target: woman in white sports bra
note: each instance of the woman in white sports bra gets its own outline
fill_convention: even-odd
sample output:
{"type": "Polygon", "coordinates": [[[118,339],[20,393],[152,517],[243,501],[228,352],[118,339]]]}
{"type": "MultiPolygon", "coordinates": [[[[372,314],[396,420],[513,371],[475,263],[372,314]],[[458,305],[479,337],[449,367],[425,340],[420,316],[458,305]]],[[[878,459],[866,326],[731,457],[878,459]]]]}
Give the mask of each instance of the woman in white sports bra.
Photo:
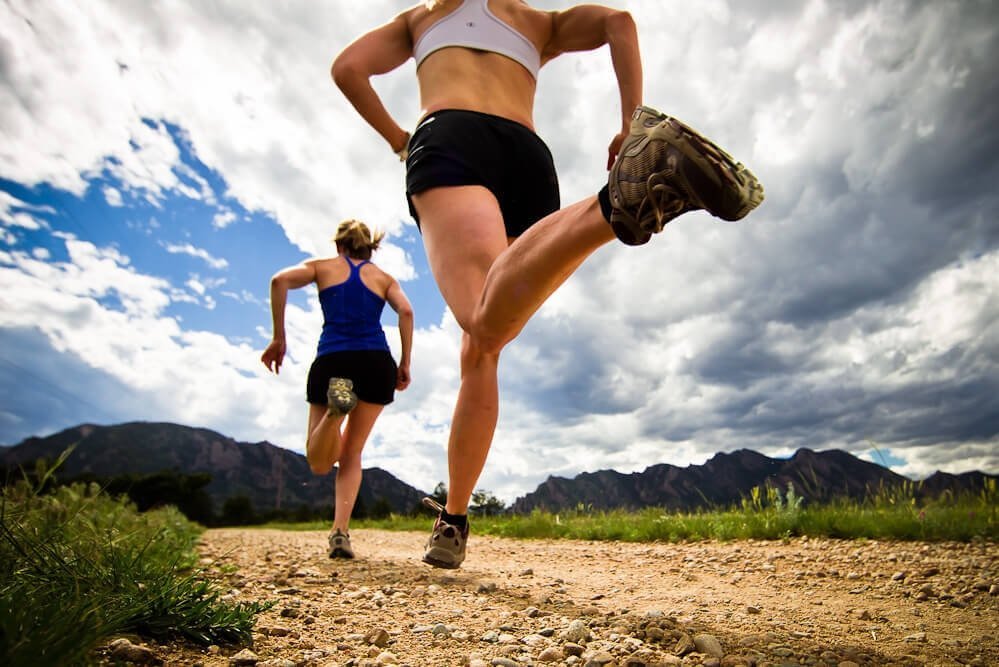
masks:
{"type": "Polygon", "coordinates": [[[593,251],[616,238],[634,246],[645,242],[667,222],[684,211],[702,208],[729,219],[742,212],[731,193],[733,182],[746,175],[710,141],[641,103],[643,78],[636,24],[628,12],[597,5],[582,5],[559,11],[541,11],[520,0],[427,0],[357,39],[339,54],[332,65],[332,78],[358,112],[407,164],[407,199],[422,234],[427,257],[442,295],[462,329],[461,384],[449,434],[449,481],[446,507],[441,507],[423,560],[434,567],[456,568],[463,562],[468,533],[467,508],[490,449],[498,413],[497,366],[502,348],[515,338],[541,305],[593,251]],[[611,130],[607,165],[612,177],[600,193],[559,210],[558,186],[551,154],[532,128],[538,69],[563,53],[596,49],[607,44],[620,92],[620,126],[611,130]],[[395,121],[371,85],[370,78],[396,69],[414,57],[423,116],[411,135],[395,121]],[[679,164],[681,181],[672,181],[679,164]],[[734,173],[719,178],[717,173],[726,169],[734,173]]]}

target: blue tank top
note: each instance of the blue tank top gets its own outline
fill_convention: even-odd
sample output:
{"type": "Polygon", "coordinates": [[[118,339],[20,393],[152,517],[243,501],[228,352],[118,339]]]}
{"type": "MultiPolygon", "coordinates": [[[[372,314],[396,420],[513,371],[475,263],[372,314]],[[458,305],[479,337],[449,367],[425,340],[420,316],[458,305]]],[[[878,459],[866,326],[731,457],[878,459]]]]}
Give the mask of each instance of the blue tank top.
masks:
{"type": "Polygon", "coordinates": [[[345,258],[350,268],[350,274],[345,282],[320,290],[318,294],[324,317],[324,323],[318,345],[317,356],[334,352],[364,350],[390,350],[380,322],[380,318],[386,301],[370,290],[361,280],[359,269],[370,261],[364,260],[355,265],[349,259],[345,258]]]}

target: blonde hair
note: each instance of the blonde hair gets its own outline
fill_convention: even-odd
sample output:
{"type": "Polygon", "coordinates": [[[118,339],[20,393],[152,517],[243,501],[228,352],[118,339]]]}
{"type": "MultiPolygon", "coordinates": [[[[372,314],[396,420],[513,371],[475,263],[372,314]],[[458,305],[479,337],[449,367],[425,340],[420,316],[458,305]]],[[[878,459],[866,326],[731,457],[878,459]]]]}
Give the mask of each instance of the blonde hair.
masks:
{"type": "Polygon", "coordinates": [[[377,250],[384,236],[384,232],[372,233],[366,224],[358,220],[348,219],[340,223],[332,240],[336,244],[338,251],[345,250],[353,259],[370,259],[373,251],[377,250]]]}
{"type": "Polygon", "coordinates": [[[446,0],[424,0],[423,4],[428,11],[432,11],[438,7],[446,2],[446,0]]]}

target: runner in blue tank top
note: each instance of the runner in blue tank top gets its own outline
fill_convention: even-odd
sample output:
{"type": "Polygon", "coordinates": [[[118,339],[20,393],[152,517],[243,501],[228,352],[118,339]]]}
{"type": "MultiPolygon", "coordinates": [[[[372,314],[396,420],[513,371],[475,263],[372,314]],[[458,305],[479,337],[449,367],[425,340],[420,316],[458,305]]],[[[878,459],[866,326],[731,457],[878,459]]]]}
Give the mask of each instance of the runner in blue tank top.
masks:
{"type": "Polygon", "coordinates": [[[404,390],[410,383],[410,359],[414,318],[412,308],[398,281],[370,261],[371,254],[379,245],[384,234],[372,235],[365,223],[354,220],[341,222],[334,239],[338,253],[337,257],[313,259],[279,271],[271,280],[271,304],[273,320],[273,338],[261,358],[266,367],[277,374],[287,350],[284,321],[288,290],[316,284],[324,319],[316,356],[307,379],[307,399],[309,406],[306,456],[313,473],[324,476],[337,464],[333,529],[329,537],[329,557],[353,558],[354,554],[349,538],[349,521],[361,483],[361,451],[383,407],[393,401],[395,389],[404,390]],[[380,319],[385,303],[397,312],[401,351],[398,365],[393,359],[380,319]]]}

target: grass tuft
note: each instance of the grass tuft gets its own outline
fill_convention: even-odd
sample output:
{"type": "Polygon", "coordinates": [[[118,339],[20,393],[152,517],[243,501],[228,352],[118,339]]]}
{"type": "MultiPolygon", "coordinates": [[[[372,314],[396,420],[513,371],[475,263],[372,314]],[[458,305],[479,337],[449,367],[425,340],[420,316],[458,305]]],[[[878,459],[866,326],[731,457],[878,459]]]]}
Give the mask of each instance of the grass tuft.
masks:
{"type": "Polygon", "coordinates": [[[117,634],[133,633],[152,638],[183,637],[202,644],[242,642],[250,639],[255,615],[267,607],[258,603],[231,603],[221,599],[221,593],[199,575],[195,543],[202,529],[170,507],[139,514],[131,503],[106,496],[96,484],[58,487],[48,494],[38,493],[46,475],[38,475],[39,487],[23,481],[6,486],[0,499],[0,664],[86,664],[93,648],[117,634]]]}

